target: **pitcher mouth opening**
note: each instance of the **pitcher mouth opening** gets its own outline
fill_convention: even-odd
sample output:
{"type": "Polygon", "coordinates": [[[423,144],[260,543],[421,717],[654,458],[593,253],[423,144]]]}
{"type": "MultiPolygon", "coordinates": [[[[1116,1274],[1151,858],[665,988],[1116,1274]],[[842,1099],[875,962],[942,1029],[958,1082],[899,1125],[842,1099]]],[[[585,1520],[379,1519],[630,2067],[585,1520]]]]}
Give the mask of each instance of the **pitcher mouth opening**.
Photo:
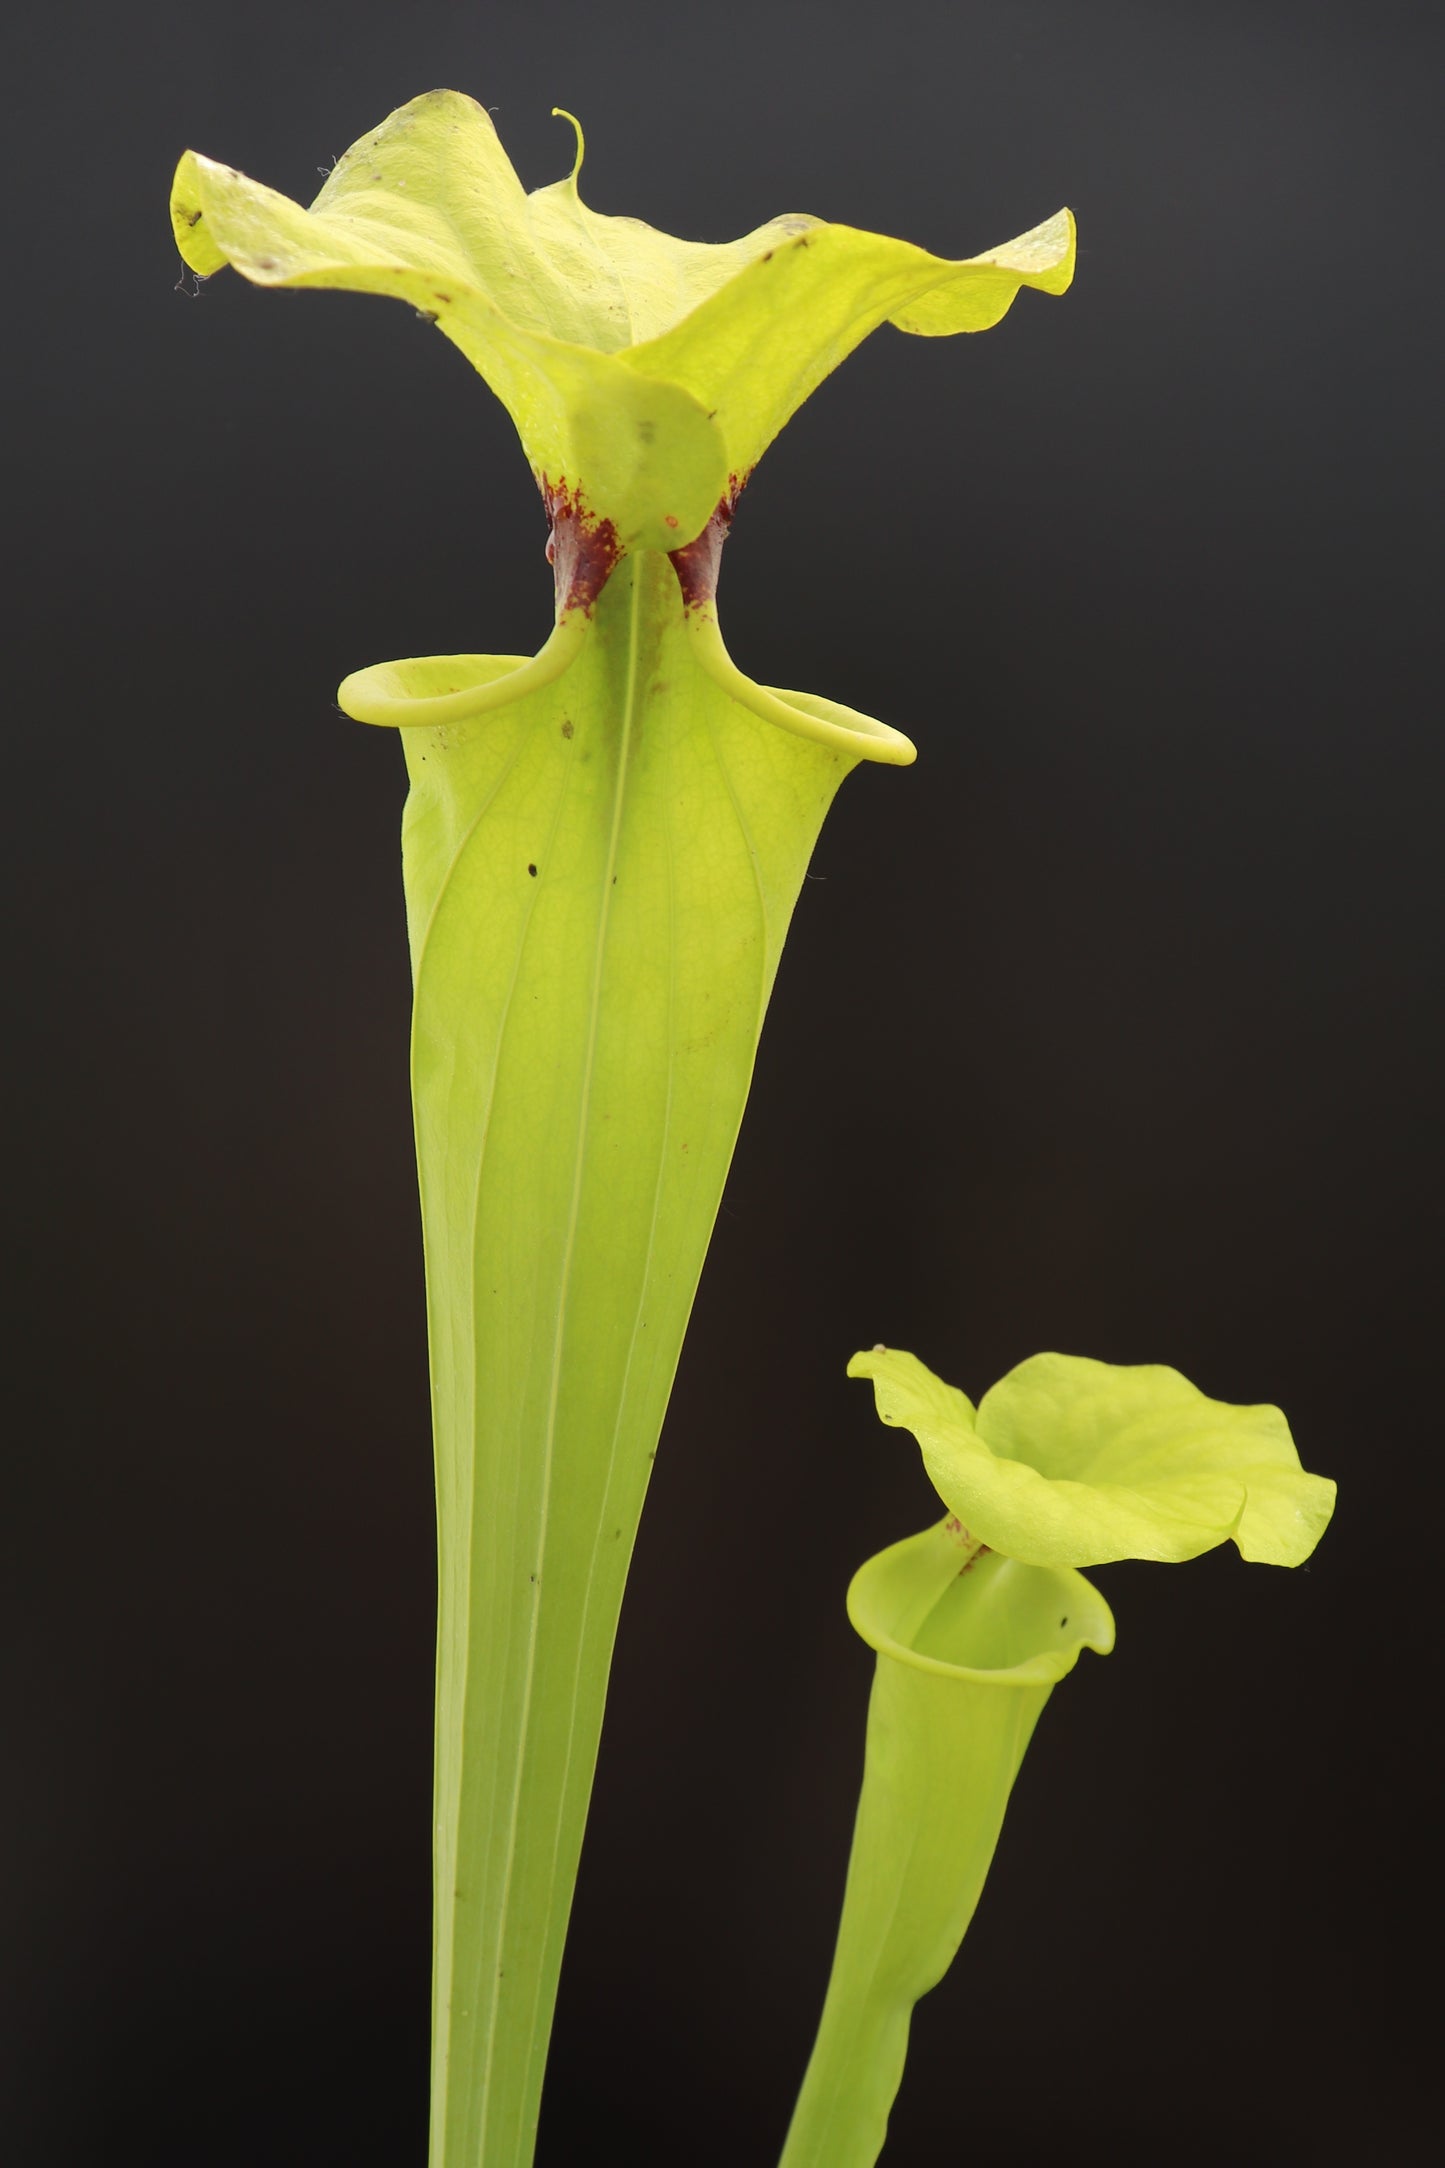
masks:
{"type": "Polygon", "coordinates": [[[703,601],[684,610],[684,625],[697,664],[731,698],[764,721],[795,735],[820,743],[853,759],[900,766],[911,765],[917,758],[916,746],[899,731],[856,710],[815,695],[760,685],[746,676],[733,661],[724,645],[712,601],[703,601]]]}
{"type": "Polygon", "coordinates": [[[561,677],[579,654],[586,634],[586,612],[578,608],[559,620],[543,647],[533,657],[468,654],[398,660],[369,666],[349,675],[338,688],[337,699],[342,711],[354,720],[381,727],[418,728],[463,723],[511,704],[561,677]]]}
{"type": "Polygon", "coordinates": [[[1115,1640],[1112,1614],[1097,1590],[1075,1569],[1027,1566],[993,1552],[978,1553],[961,1568],[957,1538],[945,1521],[874,1556],[855,1575],[848,1593],[848,1613],[855,1630],[876,1652],[918,1669],[984,1686],[1023,1687],[1054,1683],[1072,1669],[1084,1647],[1108,1654],[1115,1640]]]}

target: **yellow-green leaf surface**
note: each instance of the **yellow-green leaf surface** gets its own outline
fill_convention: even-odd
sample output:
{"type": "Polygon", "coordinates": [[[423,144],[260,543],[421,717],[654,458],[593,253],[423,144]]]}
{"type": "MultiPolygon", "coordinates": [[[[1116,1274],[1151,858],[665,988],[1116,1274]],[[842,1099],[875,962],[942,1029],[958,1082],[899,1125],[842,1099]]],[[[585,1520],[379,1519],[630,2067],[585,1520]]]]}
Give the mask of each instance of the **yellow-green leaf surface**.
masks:
{"type": "Polygon", "coordinates": [[[827,698],[753,684],[728,657],[714,607],[718,559],[744,475],[802,397],[885,318],[925,334],[986,327],[1025,284],[1061,291],[1073,263],[1067,216],[989,257],[949,264],[901,243],[789,216],[725,247],[688,243],[585,208],[572,177],[527,195],[477,103],[440,91],[406,105],[344,155],[309,210],[196,153],[180,161],[171,214],[184,261],[204,276],[229,263],[259,286],[350,288],[391,294],[430,314],[509,407],[553,518],[556,629],[535,658],[464,654],[370,665],[345,680],[341,705],[363,722],[401,726],[412,786],[404,824],[404,868],[415,977],[413,1084],[425,1239],[437,1466],[440,1596],[431,2168],[522,2168],[532,2155],[546,2049],[625,1573],[675,1366],[751,1076],[761,1020],[807,859],[835,788],[859,760],[906,766],[914,749],[899,733],[827,698]]]}
{"type": "Polygon", "coordinates": [[[1024,1753],[1053,1686],[1073,1668],[1084,1646],[1105,1654],[1113,1647],[1114,1620],[1099,1593],[1078,1572],[1024,1565],[997,1556],[974,1558],[947,1523],[890,1547],[862,1566],[848,1590],[849,1618],[878,1655],[868,1717],[864,1772],[836,1950],[820,2027],[782,2158],[782,2168],[872,2168],[885,2142],[888,2116],[903,2073],[913,2006],[948,1970],[978,1903],[1024,1753]]]}
{"type": "Polygon", "coordinates": [[[1332,1515],[1336,1485],[1303,1471],[1285,1417],[1273,1406],[1238,1406],[1210,1399],[1175,1370],[1159,1365],[1120,1366],[1048,1353],[1022,1363],[986,1393],[978,1408],[909,1353],[880,1348],[853,1357],[848,1375],[872,1378],[881,1421],[913,1431],[934,1487],[975,1538],[1010,1558],[1038,1565],[1081,1566],[1125,1558],[1183,1561],[1232,1538],[1245,1559],[1291,1566],[1309,1557],[1332,1515]]]}
{"type": "Polygon", "coordinates": [[[856,1574],[847,1599],[852,1624],[877,1653],[864,1774],[835,1958],[820,2028],[783,2155],[782,2168],[873,2168],[904,2067],[912,2006],[948,1969],[980,1896],[1019,1763],[1049,1693],[1086,1645],[1106,1654],[1114,1642],[1108,1606],[1075,1568],[1125,1557],[1182,1561],[1232,1537],[1246,1558],[1290,1565],[1307,1558],[1332,1514],[1335,1485],[1304,1473],[1280,1411],[1211,1401],[1176,1371],[1160,1366],[1123,1367],[1047,1353],[1022,1363],[974,1404],[907,1352],[879,1347],[853,1357],[848,1374],[872,1379],[881,1420],[914,1432],[933,1483],[952,1511],[948,1521],[877,1555],[856,1574]]]}
{"type": "Polygon", "coordinates": [[[987,255],[951,263],[903,242],[791,214],[727,245],[680,241],[637,220],[597,215],[580,200],[576,175],[526,194],[499,143],[489,115],[471,98],[442,90],[411,101],[342,156],[309,210],[217,162],[188,151],[176,171],[171,218],[183,260],[203,277],[229,263],[258,285],[362,289],[400,297],[432,316],[508,406],[535,471],[583,493],[594,515],[612,521],[625,547],[670,549],[697,537],[733,478],[744,476],[795,409],[860,340],[886,320],[926,336],[985,328],[999,320],[1022,285],[1060,293],[1073,275],[1073,227],[1067,212],[987,255]]]}
{"type": "MultiPolygon", "coordinates": [[[[435,2161],[527,2158],[623,1583],[681,1340],[745,1100],[763,1013],[794,900],[831,795],[857,755],[760,721],[697,666],[687,631],[656,590],[677,582],[666,558],[627,559],[605,587],[580,658],[551,685],[472,722],[419,724],[404,736],[411,777],[403,859],[416,970],[413,1078],[428,1269],[441,1544],[437,1834],[435,2161]]],[[[480,658],[400,667],[421,704],[483,674],[480,658]]]]}

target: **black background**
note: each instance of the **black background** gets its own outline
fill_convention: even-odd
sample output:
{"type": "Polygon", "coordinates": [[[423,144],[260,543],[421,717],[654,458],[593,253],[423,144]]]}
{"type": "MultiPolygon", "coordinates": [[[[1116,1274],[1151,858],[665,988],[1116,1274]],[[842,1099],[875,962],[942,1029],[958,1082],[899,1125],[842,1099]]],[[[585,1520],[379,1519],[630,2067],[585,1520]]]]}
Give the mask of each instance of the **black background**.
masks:
{"type": "Polygon", "coordinates": [[[7,108],[7,878],[16,878],[8,1192],[16,1220],[4,1597],[4,2158],[19,2168],[421,2167],[424,2162],[433,1563],[423,1313],[408,1122],[398,747],[334,711],[338,678],[379,656],[538,645],[551,613],[542,516],[506,417],[455,353],[404,309],[360,297],[179,290],[164,209],[172,161],[190,143],[306,200],[335,154],[404,98],[445,83],[487,102],[528,186],[566,170],[565,104],[588,126],[588,200],[708,240],[799,208],[968,254],[1072,203],[1082,226],[1077,286],[974,340],[873,339],[788,427],[749,489],[724,566],[723,624],[742,668],[876,712],[917,737],[918,767],[848,781],[805,886],[643,1524],[559,2009],[538,2160],[727,2167],[775,2158],[822,1994],[848,1842],[870,1661],[841,1613],[853,1565],[937,1511],[914,1455],[841,1372],[858,1343],[908,1344],[974,1394],[1036,1348],[1175,1363],[1213,1395],[1282,1404],[1309,1466],[1340,1479],[1339,1515],[1310,1568],[1105,1568],[1120,1644],[1058,1690],[1029,1756],[982,1909],[950,1980],[920,2007],[888,2164],[1425,2161],[1430,2067],[1414,1959],[1430,1895],[1422,1773],[1439,1602],[1440,943],[1438,10],[1277,4],[471,5],[237,4],[55,10],[11,24],[7,108]]]}

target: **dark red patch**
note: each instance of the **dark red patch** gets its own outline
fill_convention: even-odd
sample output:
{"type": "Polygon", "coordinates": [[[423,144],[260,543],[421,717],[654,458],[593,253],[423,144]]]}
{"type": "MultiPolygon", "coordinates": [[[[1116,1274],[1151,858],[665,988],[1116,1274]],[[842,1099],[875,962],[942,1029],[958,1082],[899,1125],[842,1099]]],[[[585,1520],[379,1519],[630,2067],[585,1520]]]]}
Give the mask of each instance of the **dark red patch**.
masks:
{"type": "Polygon", "coordinates": [[[703,531],[694,541],[668,554],[678,578],[686,608],[711,602],[716,594],[722,546],[726,539],[737,504],[748,477],[748,472],[739,477],[735,474],[729,477],[727,490],[703,531]]]}
{"type": "Polygon", "coordinates": [[[580,606],[588,615],[623,553],[614,523],[590,512],[580,491],[569,488],[563,476],[554,483],[544,477],[539,481],[551,528],[545,552],[554,569],[558,614],[580,606]]]}

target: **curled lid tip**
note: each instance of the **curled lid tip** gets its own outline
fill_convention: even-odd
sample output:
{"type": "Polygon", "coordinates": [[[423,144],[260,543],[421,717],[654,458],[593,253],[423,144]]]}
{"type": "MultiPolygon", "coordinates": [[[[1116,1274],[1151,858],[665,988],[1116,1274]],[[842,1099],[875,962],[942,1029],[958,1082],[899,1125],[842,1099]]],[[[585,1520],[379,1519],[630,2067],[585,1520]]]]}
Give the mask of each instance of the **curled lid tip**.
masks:
{"type": "Polygon", "coordinates": [[[555,107],[551,109],[552,117],[565,119],[575,131],[576,147],[574,163],[568,178],[575,189],[585,154],[585,137],[581,124],[574,115],[562,108],[555,107]]]}

